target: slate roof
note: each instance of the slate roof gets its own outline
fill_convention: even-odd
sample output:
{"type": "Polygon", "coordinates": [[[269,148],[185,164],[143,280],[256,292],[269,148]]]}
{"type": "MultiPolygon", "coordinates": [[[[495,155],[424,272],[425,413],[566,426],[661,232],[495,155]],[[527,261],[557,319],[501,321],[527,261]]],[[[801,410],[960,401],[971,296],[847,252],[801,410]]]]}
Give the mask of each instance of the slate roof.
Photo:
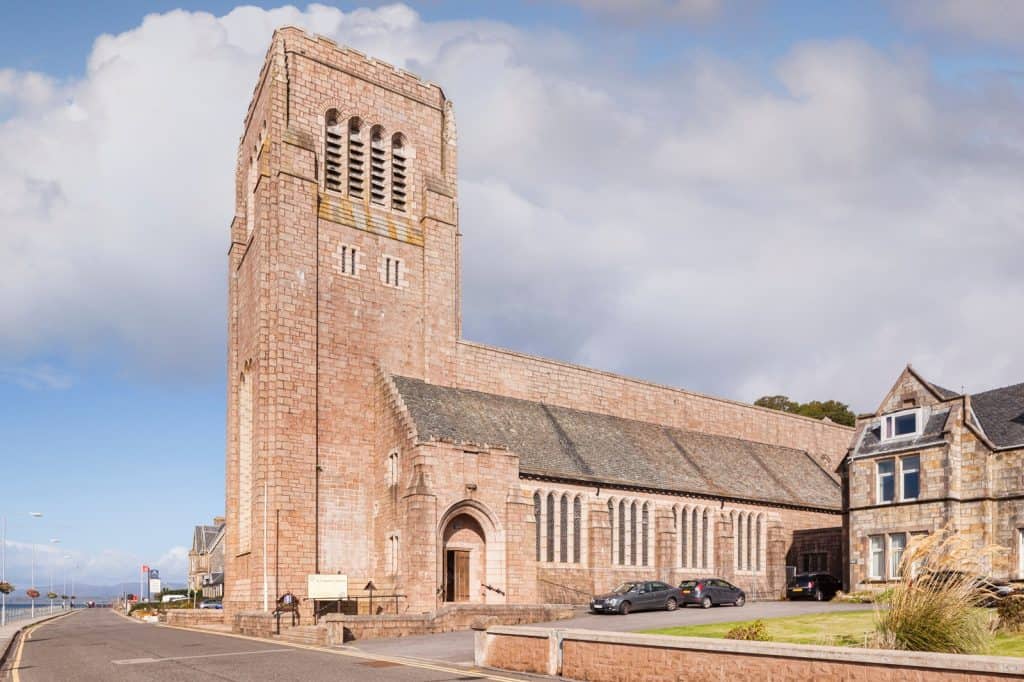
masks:
{"type": "Polygon", "coordinates": [[[520,474],[638,487],[820,509],[841,509],[840,485],[805,451],[728,437],[704,434],[638,421],[469,390],[444,387],[396,375],[392,378],[415,424],[420,439],[505,448],[520,456],[520,474]]]}
{"type": "Polygon", "coordinates": [[[992,443],[998,447],[1007,447],[1024,446],[1024,383],[1009,386],[971,395],[971,406],[985,434],[992,443]]]}
{"type": "Polygon", "coordinates": [[[193,549],[196,553],[203,554],[210,552],[213,547],[218,534],[223,530],[223,525],[216,526],[212,525],[197,525],[194,530],[193,549]]]}
{"type": "Polygon", "coordinates": [[[931,388],[935,390],[936,394],[937,392],[943,400],[948,400],[959,397],[961,394],[955,391],[950,390],[936,384],[929,382],[931,388]]]}
{"type": "Polygon", "coordinates": [[[946,442],[943,436],[945,424],[949,414],[949,409],[934,411],[929,415],[921,434],[913,438],[899,438],[882,442],[881,437],[881,423],[876,423],[866,428],[856,450],[856,456],[867,456],[911,448],[928,447],[946,442]]]}

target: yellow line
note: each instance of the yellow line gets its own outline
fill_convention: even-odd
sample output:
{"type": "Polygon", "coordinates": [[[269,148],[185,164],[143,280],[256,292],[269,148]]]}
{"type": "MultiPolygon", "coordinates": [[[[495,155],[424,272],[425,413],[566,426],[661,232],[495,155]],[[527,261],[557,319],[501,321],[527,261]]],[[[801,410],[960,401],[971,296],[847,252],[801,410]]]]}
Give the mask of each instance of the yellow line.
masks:
{"type": "Polygon", "coordinates": [[[400,665],[459,675],[465,675],[470,674],[498,682],[523,682],[520,678],[505,677],[491,674],[477,667],[467,668],[460,668],[448,667],[426,662],[416,659],[376,655],[361,651],[332,649],[277,640],[272,640],[233,633],[220,632],[195,628],[162,624],[158,627],[163,627],[235,638],[284,646],[359,659],[389,662],[400,665]]]}
{"type": "Polygon", "coordinates": [[[71,611],[47,620],[30,625],[25,628],[19,641],[18,648],[11,668],[12,682],[20,682],[20,676],[19,671],[22,654],[25,642],[30,639],[35,630],[45,625],[77,612],[71,611]]]}

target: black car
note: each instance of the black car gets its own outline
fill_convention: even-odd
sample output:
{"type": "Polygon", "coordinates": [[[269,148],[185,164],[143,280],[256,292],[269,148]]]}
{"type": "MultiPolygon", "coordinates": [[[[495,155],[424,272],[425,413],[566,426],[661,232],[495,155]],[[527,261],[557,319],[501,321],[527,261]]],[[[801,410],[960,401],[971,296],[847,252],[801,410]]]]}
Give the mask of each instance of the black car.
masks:
{"type": "Polygon", "coordinates": [[[615,613],[625,615],[633,611],[662,609],[670,611],[675,610],[681,602],[681,595],[678,589],[659,581],[628,581],[619,585],[611,592],[593,597],[589,607],[591,613],[615,613]]]}
{"type": "Polygon", "coordinates": [[[791,600],[798,599],[813,599],[817,601],[824,601],[831,600],[842,587],[841,581],[830,574],[822,572],[808,572],[794,575],[787,583],[786,590],[786,597],[791,600]]]}
{"type": "Polygon", "coordinates": [[[977,576],[954,570],[925,572],[916,578],[917,584],[925,586],[932,585],[939,589],[963,582],[969,582],[973,587],[973,593],[978,605],[988,607],[996,607],[1001,599],[1012,594],[1013,590],[1008,583],[984,576],[977,576]]]}
{"type": "Polygon", "coordinates": [[[724,604],[731,604],[742,607],[745,603],[745,593],[739,588],[721,578],[701,578],[692,580],[685,580],[680,583],[679,590],[681,594],[681,605],[697,604],[704,608],[724,604]]]}

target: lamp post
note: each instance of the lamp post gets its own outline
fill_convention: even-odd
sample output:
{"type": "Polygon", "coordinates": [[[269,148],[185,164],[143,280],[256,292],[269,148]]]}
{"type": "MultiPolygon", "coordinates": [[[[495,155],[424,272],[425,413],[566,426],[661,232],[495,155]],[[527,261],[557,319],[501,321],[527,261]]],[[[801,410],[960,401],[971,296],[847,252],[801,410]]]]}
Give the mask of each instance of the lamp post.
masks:
{"type": "MultiPolygon", "coordinates": [[[[49,611],[51,615],[53,611],[54,601],[50,595],[54,594],[53,589],[54,565],[54,557],[52,552],[50,553],[49,580],[48,598],[50,603],[49,611]]],[[[56,544],[60,544],[60,538],[51,538],[49,543],[56,544]]]]}
{"type": "MultiPolygon", "coordinates": [[[[2,519],[2,526],[0,526],[0,556],[0,583],[6,583],[6,527],[7,521],[5,515],[2,519]]],[[[6,625],[6,592],[0,592],[0,629],[6,625]]]]}
{"type": "Polygon", "coordinates": [[[65,610],[67,606],[68,593],[67,590],[67,568],[66,561],[71,558],[72,558],[70,554],[64,554],[62,557],[62,561],[63,587],[61,597],[61,609],[65,610]]]}
{"type": "MultiPolygon", "coordinates": [[[[35,565],[36,545],[33,541],[32,546],[31,577],[31,588],[34,592],[36,590],[35,581],[35,565]]],[[[34,618],[35,612],[35,597],[31,597],[30,617],[34,618]]],[[[44,515],[40,512],[30,512],[30,516],[33,518],[40,518],[44,515]]]]}

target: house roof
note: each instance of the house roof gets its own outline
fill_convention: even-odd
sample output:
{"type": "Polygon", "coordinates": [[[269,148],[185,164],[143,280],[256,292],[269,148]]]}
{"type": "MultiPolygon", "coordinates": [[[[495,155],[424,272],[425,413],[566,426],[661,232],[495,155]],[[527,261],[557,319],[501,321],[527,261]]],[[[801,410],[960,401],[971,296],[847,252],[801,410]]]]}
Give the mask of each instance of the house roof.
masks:
{"type": "Polygon", "coordinates": [[[215,526],[213,525],[197,525],[194,530],[193,547],[193,551],[199,554],[204,554],[210,552],[214,546],[219,533],[224,529],[224,524],[215,526]]]}
{"type": "Polygon", "coordinates": [[[824,509],[841,509],[840,487],[806,451],[740,439],[699,433],[660,425],[469,390],[444,387],[397,375],[392,378],[413,420],[420,439],[505,448],[519,455],[520,474],[657,489],[666,491],[824,509]]]}
{"type": "Polygon", "coordinates": [[[997,447],[1007,447],[1024,446],[1024,383],[1021,383],[971,395],[971,407],[986,436],[997,447]]]}

